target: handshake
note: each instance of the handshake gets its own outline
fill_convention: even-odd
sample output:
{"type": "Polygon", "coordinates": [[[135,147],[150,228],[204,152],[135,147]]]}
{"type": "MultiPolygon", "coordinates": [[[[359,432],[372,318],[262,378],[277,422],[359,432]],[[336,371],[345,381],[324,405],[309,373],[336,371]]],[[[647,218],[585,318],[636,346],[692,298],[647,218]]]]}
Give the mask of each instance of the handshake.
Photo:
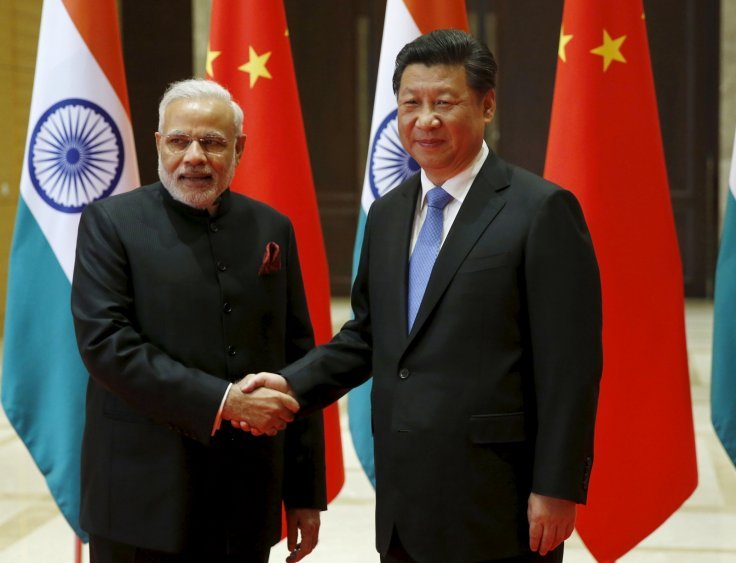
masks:
{"type": "Polygon", "coordinates": [[[285,378],[277,374],[263,372],[256,374],[250,374],[232,385],[225,400],[222,413],[222,418],[229,421],[233,427],[251,433],[255,436],[265,435],[274,436],[294,419],[294,415],[299,409],[299,405],[289,384],[285,378]]]}

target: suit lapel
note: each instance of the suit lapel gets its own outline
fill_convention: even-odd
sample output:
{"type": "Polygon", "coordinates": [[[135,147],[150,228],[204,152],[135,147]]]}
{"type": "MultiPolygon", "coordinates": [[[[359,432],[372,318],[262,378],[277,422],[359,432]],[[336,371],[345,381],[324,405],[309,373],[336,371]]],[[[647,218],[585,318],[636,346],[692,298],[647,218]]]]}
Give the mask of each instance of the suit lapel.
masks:
{"type": "MultiPolygon", "coordinates": [[[[503,207],[506,201],[500,194],[509,184],[505,163],[491,153],[481,168],[470,189],[440,251],[433,269],[407,344],[411,342],[423,325],[445,291],[463,261],[481,235],[503,207]]],[[[404,296],[404,312],[406,309],[406,296],[404,296]]],[[[402,286],[406,289],[406,280],[402,286]]]]}
{"type": "Polygon", "coordinates": [[[418,174],[401,187],[396,203],[389,206],[390,211],[384,224],[385,232],[384,242],[386,260],[382,274],[386,276],[389,282],[388,287],[392,288],[387,300],[391,311],[395,311],[397,316],[396,321],[389,325],[397,329],[397,338],[392,340],[398,343],[404,342],[407,334],[407,297],[408,259],[412,228],[421,183],[418,174]]]}

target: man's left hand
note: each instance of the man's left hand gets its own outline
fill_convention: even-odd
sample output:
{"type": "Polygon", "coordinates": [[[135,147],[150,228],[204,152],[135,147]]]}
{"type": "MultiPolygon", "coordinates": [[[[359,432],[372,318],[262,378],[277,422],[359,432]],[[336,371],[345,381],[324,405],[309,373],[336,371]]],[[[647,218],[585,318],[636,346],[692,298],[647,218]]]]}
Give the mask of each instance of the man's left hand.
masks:
{"type": "Polygon", "coordinates": [[[286,560],[289,563],[294,563],[300,560],[311,552],[316,546],[318,542],[320,523],[320,511],[317,509],[296,508],[286,510],[287,534],[287,547],[290,553],[286,560]],[[299,532],[301,532],[301,537],[299,542],[299,532]]]}
{"type": "Polygon", "coordinates": [[[530,537],[530,549],[543,556],[557,547],[572,534],[575,525],[576,509],[576,504],[572,501],[531,493],[528,502],[528,514],[530,537]]]}

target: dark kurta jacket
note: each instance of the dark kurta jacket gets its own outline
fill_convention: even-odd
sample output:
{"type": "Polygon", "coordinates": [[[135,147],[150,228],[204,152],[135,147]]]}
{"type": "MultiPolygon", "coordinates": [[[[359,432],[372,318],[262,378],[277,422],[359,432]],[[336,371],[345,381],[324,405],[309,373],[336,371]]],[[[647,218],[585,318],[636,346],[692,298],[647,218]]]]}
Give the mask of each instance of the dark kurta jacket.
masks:
{"type": "Polygon", "coordinates": [[[81,524],[86,531],[125,543],[166,551],[179,551],[204,534],[225,537],[234,553],[255,545],[271,545],[280,538],[280,504],[282,497],[288,507],[325,507],[324,447],[321,414],[304,418],[274,438],[253,436],[233,429],[226,421],[214,438],[210,437],[214,419],[228,384],[251,372],[278,369],[297,359],[314,346],[293,231],[288,219],[269,207],[244,196],[225,191],[216,217],[174,201],[159,182],[87,206],[80,221],[72,295],[72,309],[80,352],[90,374],[83,445],[81,524]],[[272,274],[258,275],[268,242],[280,245],[282,268],[272,274]]]}
{"type": "Polygon", "coordinates": [[[374,203],[368,216],[358,272],[352,294],[354,317],[329,344],[317,348],[283,372],[306,408],[318,408],[373,375],[372,405],[377,489],[377,549],[386,552],[394,525],[410,555],[423,563],[460,563],[509,557],[528,552],[527,500],[531,491],[584,503],[593,455],[593,429],[602,364],[600,280],[592,244],[580,207],[572,194],[491,154],[484,162],[442,246],[411,332],[407,334],[407,278],[410,237],[420,186],[418,174],[374,203]]]}

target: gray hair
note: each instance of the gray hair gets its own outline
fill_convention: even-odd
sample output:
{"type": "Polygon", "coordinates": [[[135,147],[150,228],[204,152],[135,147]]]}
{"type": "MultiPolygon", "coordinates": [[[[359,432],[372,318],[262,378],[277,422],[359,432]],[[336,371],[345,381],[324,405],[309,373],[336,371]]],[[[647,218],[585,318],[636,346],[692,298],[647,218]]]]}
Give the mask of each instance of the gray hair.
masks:
{"type": "Polygon", "coordinates": [[[193,78],[172,83],[168,87],[163,96],[159,105],[159,118],[158,129],[160,133],[163,126],[164,114],[166,109],[172,102],[184,99],[214,98],[228,103],[232,109],[235,129],[240,134],[242,134],[243,115],[243,111],[239,105],[234,101],[229,91],[219,84],[210,80],[198,78],[193,78]]]}

